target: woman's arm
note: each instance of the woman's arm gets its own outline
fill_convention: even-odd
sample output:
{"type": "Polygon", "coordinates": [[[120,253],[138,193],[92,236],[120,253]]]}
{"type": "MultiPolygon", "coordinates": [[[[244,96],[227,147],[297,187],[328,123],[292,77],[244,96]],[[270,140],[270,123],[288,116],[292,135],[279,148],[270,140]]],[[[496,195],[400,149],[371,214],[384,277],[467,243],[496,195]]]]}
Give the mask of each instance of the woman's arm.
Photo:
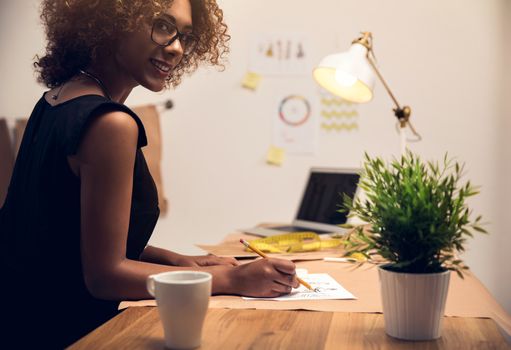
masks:
{"type": "Polygon", "coordinates": [[[211,254],[200,256],[192,256],[184,255],[161,248],[148,245],[144,250],[140,256],[140,261],[150,262],[159,264],[179,266],[204,266],[225,265],[236,266],[240,264],[236,259],[232,258],[219,257],[211,254]]]}
{"type": "MultiPolygon", "coordinates": [[[[146,280],[149,275],[165,271],[193,269],[207,271],[213,274],[213,294],[238,294],[258,296],[273,296],[289,292],[291,287],[298,285],[294,272],[294,264],[288,261],[273,259],[263,259],[250,264],[239,266],[220,265],[212,266],[176,267],[153,262],[135,261],[126,258],[126,248],[131,202],[134,166],[138,135],[138,127],[134,119],[122,112],[111,112],[95,118],[85,134],[76,156],[72,157],[73,164],[78,164],[78,173],[81,183],[81,256],[85,283],[91,294],[100,299],[120,300],[150,298],[146,288],[146,280]]],[[[149,253],[150,258],[155,256],[149,253]]]]}

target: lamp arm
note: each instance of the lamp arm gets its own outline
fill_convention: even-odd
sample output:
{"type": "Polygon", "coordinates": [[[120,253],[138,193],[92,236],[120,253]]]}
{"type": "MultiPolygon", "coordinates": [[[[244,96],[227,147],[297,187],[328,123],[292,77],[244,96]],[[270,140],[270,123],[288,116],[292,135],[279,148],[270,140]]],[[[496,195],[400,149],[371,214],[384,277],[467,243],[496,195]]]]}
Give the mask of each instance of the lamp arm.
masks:
{"type": "Polygon", "coordinates": [[[401,150],[403,155],[406,148],[406,137],[403,129],[409,126],[416,139],[412,141],[419,141],[423,138],[415,129],[409,120],[411,113],[411,108],[408,106],[401,107],[376,65],[374,59],[375,57],[372,42],[372,32],[361,32],[362,36],[352,41],[352,44],[359,44],[363,46],[367,49],[366,57],[387,92],[393,101],[396,107],[393,110],[395,115],[398,119],[399,126],[398,131],[401,137],[401,150]]]}
{"type": "Polygon", "coordinates": [[[403,106],[402,108],[392,92],[389,87],[375,63],[373,59],[371,58],[370,53],[372,53],[372,49],[369,49],[367,53],[367,58],[370,64],[377,75],[379,79],[382,83],[385,89],[393,101],[396,106],[394,110],[394,114],[398,119],[402,128],[406,126],[409,121],[409,118],[411,114],[411,108],[408,106],[403,106]]]}

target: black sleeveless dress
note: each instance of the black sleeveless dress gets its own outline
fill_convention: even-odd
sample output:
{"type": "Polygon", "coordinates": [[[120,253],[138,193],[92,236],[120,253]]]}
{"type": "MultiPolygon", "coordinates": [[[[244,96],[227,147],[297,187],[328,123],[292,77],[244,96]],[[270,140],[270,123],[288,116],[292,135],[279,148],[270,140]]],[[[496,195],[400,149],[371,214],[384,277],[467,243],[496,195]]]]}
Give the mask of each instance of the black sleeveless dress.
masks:
{"type": "Polygon", "coordinates": [[[17,349],[34,345],[40,348],[61,348],[77,340],[116,314],[119,301],[98,300],[90,295],[84,283],[80,253],[80,179],[71,171],[66,156],[76,154],[85,131],[91,120],[101,114],[111,111],[122,111],[134,118],[139,128],[138,142],[134,170],[133,189],[127,247],[127,258],[137,260],[148,242],[159,215],[157,191],[140,148],[147,144],[144,128],[138,116],[126,106],[111,101],[99,95],[87,95],[78,97],[53,107],[42,96],[32,112],[25,131],[4,205],[0,210],[0,263],[2,274],[1,296],[7,310],[0,311],[8,326],[3,328],[0,342],[5,343],[6,337],[18,344],[17,349]]]}

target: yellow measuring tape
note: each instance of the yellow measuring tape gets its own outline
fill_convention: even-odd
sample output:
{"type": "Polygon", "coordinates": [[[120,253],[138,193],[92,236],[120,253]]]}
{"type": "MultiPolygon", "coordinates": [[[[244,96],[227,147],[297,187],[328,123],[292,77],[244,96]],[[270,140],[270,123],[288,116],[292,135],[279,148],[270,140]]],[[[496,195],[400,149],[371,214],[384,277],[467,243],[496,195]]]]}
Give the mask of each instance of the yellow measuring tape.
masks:
{"type": "MultiPolygon", "coordinates": [[[[339,239],[332,239],[322,240],[319,235],[313,232],[295,232],[293,233],[283,234],[259,239],[251,240],[250,244],[263,252],[274,253],[287,253],[302,252],[315,251],[323,249],[335,248],[341,246],[344,240],[339,239]]],[[[247,247],[245,251],[251,251],[247,247]]]]}

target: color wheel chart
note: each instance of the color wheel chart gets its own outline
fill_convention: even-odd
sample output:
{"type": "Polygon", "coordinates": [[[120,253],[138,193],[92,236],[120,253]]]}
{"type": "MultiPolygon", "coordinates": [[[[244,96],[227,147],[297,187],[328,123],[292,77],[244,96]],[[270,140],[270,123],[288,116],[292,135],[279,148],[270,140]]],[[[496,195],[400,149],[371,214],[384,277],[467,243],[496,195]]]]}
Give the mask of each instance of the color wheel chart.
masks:
{"type": "Polygon", "coordinates": [[[280,103],[279,108],[279,118],[286,124],[290,126],[299,126],[307,122],[311,114],[311,108],[309,103],[307,99],[302,96],[298,95],[289,95],[283,99],[280,103]]]}
{"type": "Polygon", "coordinates": [[[329,93],[324,90],[320,90],[320,104],[321,108],[320,117],[321,115],[320,123],[321,129],[330,132],[353,132],[358,130],[358,122],[359,114],[356,108],[356,104],[335,96],[329,93]]]}
{"type": "Polygon", "coordinates": [[[303,94],[294,93],[296,94],[288,94],[276,99],[276,112],[273,116],[272,145],[284,149],[287,154],[311,154],[315,152],[316,148],[316,132],[318,125],[317,120],[317,116],[312,112],[314,103],[303,94]]]}

